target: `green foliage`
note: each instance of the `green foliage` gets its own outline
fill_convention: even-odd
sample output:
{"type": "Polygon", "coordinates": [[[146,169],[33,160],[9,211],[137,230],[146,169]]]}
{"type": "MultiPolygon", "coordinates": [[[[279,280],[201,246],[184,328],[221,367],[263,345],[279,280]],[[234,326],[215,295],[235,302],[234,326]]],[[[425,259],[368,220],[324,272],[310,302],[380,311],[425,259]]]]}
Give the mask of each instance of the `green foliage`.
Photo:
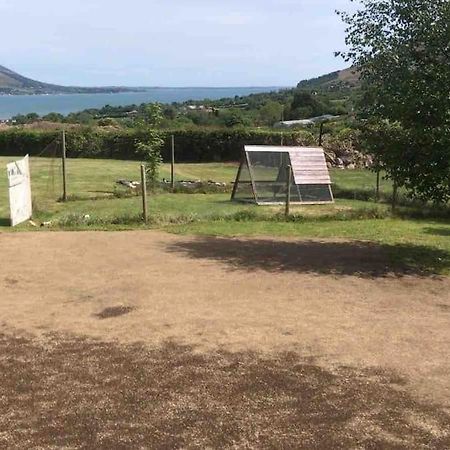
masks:
{"type": "MultiPolygon", "coordinates": [[[[66,135],[67,157],[78,157],[78,149],[83,149],[83,156],[88,157],[103,157],[103,134],[100,132],[91,128],[86,128],[81,131],[75,132],[67,132],[66,135]]],[[[56,138],[59,139],[59,133],[56,138]]]]}
{"type": "Polygon", "coordinates": [[[163,119],[162,106],[157,103],[151,103],[144,106],[136,123],[141,126],[155,128],[159,127],[163,119]]]}
{"type": "Polygon", "coordinates": [[[201,127],[210,125],[219,124],[219,120],[218,120],[216,115],[211,115],[213,114],[203,111],[189,111],[184,117],[192,124],[196,125],[201,127]]]}
{"type": "Polygon", "coordinates": [[[338,80],[339,74],[339,70],[331,73],[323,75],[322,76],[306,80],[302,80],[302,81],[298,83],[297,88],[302,89],[319,89],[325,84],[338,80]]]}
{"type": "Polygon", "coordinates": [[[93,125],[95,122],[95,115],[88,110],[76,113],[72,113],[67,116],[65,120],[65,122],[69,123],[73,123],[85,125],[93,125]]]}
{"type": "Polygon", "coordinates": [[[220,113],[220,118],[224,125],[229,128],[237,127],[250,126],[251,124],[250,120],[247,119],[243,113],[243,112],[238,109],[230,109],[220,113]]]}
{"type": "Polygon", "coordinates": [[[170,184],[164,183],[161,190],[162,192],[167,191],[177,194],[208,194],[227,193],[231,193],[232,189],[232,185],[230,184],[218,185],[209,183],[204,181],[200,181],[192,185],[192,186],[180,183],[176,183],[174,189],[172,189],[170,184]]]}
{"type": "Polygon", "coordinates": [[[141,117],[141,125],[146,127],[144,138],[136,141],[136,149],[137,153],[144,156],[146,167],[147,181],[150,187],[154,190],[159,180],[159,173],[160,167],[163,162],[161,154],[161,149],[164,143],[160,130],[157,129],[163,119],[162,109],[161,105],[154,103],[146,106],[141,117]]]}
{"type": "Polygon", "coordinates": [[[316,98],[312,93],[301,90],[297,90],[294,96],[289,114],[289,119],[302,119],[319,116],[325,113],[326,109],[325,105],[316,98]]]}
{"type": "MultiPolygon", "coordinates": [[[[241,158],[243,145],[279,145],[283,136],[284,145],[312,145],[316,143],[314,135],[308,131],[269,131],[249,129],[179,129],[175,130],[158,130],[157,133],[164,142],[161,152],[164,160],[169,162],[171,149],[171,135],[175,136],[177,162],[216,162],[237,161],[241,158]]],[[[98,129],[85,128],[77,130],[68,130],[66,134],[68,155],[72,158],[107,158],[129,160],[146,160],[146,149],[137,147],[137,142],[148,143],[150,130],[146,129],[135,129],[111,131],[107,132],[98,129]]],[[[59,133],[30,130],[25,130],[17,128],[10,131],[0,131],[0,155],[17,156],[23,155],[28,153],[33,156],[39,155],[53,141],[59,138],[59,133]]]]}
{"type": "Polygon", "coordinates": [[[264,125],[269,126],[273,126],[277,122],[281,121],[283,113],[284,107],[281,103],[277,102],[278,101],[269,100],[259,109],[258,113],[259,121],[264,125]]]}
{"type": "Polygon", "coordinates": [[[46,121],[58,123],[60,123],[64,121],[64,117],[63,115],[58,113],[52,112],[42,117],[43,120],[46,121]]]}
{"type": "Polygon", "coordinates": [[[153,189],[155,188],[158,182],[160,167],[163,162],[161,154],[161,149],[164,143],[163,139],[161,137],[160,132],[154,129],[150,129],[146,132],[145,140],[137,141],[136,146],[137,152],[142,155],[144,155],[146,168],[147,180],[148,185],[153,189]]]}
{"type": "Polygon", "coordinates": [[[60,136],[55,132],[43,132],[14,128],[15,129],[0,132],[0,155],[15,156],[22,156],[27,154],[34,155],[38,155],[52,142],[60,136]]]}
{"type": "Polygon", "coordinates": [[[28,124],[33,123],[39,120],[39,115],[35,113],[31,113],[24,115],[20,114],[13,117],[12,116],[12,120],[15,124],[20,125],[28,124]]]}
{"type": "Polygon", "coordinates": [[[450,200],[450,97],[447,90],[450,85],[449,45],[450,27],[450,3],[446,0],[359,0],[362,8],[353,14],[341,13],[347,25],[347,43],[350,50],[343,56],[359,69],[363,83],[363,95],[359,106],[361,117],[369,120],[363,124],[363,132],[367,146],[387,172],[388,176],[407,189],[411,196],[425,200],[431,199],[436,202],[446,202],[450,200]]]}
{"type": "Polygon", "coordinates": [[[103,118],[98,120],[97,122],[98,126],[102,127],[113,126],[115,127],[118,126],[118,122],[116,119],[107,117],[108,118],[103,118]]]}

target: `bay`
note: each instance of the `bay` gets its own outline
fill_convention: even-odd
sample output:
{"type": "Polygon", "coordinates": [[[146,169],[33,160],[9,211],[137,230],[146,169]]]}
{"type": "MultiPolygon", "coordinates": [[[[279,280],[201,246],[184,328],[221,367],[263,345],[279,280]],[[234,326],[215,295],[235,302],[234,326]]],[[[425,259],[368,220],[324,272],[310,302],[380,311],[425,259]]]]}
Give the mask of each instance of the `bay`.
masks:
{"type": "Polygon", "coordinates": [[[19,114],[37,113],[42,116],[51,112],[56,112],[64,115],[90,108],[100,108],[106,105],[121,106],[153,102],[167,103],[209,99],[214,100],[225,98],[279,90],[279,87],[239,87],[205,88],[150,88],[143,92],[135,92],[111,94],[69,94],[47,95],[0,95],[0,119],[8,119],[19,114]]]}

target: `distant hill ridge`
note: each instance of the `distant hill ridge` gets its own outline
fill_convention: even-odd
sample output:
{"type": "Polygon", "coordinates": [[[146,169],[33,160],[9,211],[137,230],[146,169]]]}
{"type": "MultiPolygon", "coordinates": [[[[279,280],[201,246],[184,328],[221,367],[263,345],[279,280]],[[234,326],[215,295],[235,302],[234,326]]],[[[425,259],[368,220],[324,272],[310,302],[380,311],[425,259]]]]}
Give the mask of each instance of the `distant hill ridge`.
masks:
{"type": "Polygon", "coordinates": [[[5,67],[0,65],[0,94],[10,94],[14,95],[29,94],[64,94],[85,93],[109,93],[142,91],[142,88],[114,87],[85,87],[63,86],[41,82],[25,77],[5,67]]]}
{"type": "MultiPolygon", "coordinates": [[[[130,92],[141,92],[146,90],[146,88],[114,87],[87,87],[63,86],[41,82],[23,76],[5,67],[0,65],[0,94],[22,95],[25,94],[64,94],[87,93],[107,93],[130,92]]],[[[353,68],[342,70],[323,75],[319,77],[299,82],[297,86],[299,89],[312,90],[329,90],[352,89],[356,88],[360,86],[359,75],[353,68]]]]}
{"type": "Polygon", "coordinates": [[[323,75],[319,77],[307,80],[303,80],[296,86],[301,89],[331,89],[348,88],[350,89],[360,87],[360,78],[358,72],[353,68],[349,68],[344,70],[338,71],[323,75]]]}

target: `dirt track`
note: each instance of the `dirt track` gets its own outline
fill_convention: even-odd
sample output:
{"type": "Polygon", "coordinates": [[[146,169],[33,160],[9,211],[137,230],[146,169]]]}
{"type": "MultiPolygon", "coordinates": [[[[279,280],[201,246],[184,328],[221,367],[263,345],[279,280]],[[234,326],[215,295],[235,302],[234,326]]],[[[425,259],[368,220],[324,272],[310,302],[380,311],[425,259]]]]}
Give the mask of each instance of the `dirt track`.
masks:
{"type": "MultiPolygon", "coordinates": [[[[261,358],[279,357],[280,353],[291,352],[321,370],[334,372],[344,370],[371,371],[399,381],[396,388],[416,401],[434,404],[444,415],[450,411],[450,279],[408,275],[387,266],[383,249],[365,243],[296,241],[260,239],[250,240],[181,237],[153,232],[89,233],[50,233],[0,234],[0,333],[7,337],[22,336],[30,341],[28,345],[47,346],[51,336],[60,336],[62,340],[80,337],[110,345],[126,346],[137,343],[153,351],[168,345],[186,345],[202,359],[218,353],[257,355],[261,358]]],[[[427,422],[423,411],[413,420],[423,432],[444,436],[447,425],[437,425],[436,418],[427,422]]]]}

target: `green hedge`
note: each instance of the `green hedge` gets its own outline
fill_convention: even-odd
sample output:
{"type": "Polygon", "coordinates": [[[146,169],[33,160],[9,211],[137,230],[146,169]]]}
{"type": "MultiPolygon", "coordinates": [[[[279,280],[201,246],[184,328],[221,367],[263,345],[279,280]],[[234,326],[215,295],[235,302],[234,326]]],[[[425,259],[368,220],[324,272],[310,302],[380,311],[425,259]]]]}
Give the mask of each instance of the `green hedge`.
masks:
{"type": "MultiPolygon", "coordinates": [[[[165,161],[169,161],[171,150],[171,135],[175,135],[176,149],[176,161],[181,162],[220,162],[235,161],[239,159],[244,145],[280,145],[282,138],[284,145],[314,145],[314,137],[310,132],[304,131],[281,132],[275,131],[249,130],[181,130],[171,131],[163,130],[165,144],[162,153],[165,161]]],[[[139,160],[143,158],[136,150],[136,141],[143,138],[143,132],[135,130],[129,131],[106,132],[92,129],[67,131],[67,151],[69,157],[124,159],[125,160],[139,160]]],[[[20,156],[28,153],[32,156],[49,156],[56,148],[50,147],[43,153],[44,149],[56,139],[60,139],[60,134],[56,132],[33,131],[18,129],[0,132],[0,156],[20,156]]]]}

